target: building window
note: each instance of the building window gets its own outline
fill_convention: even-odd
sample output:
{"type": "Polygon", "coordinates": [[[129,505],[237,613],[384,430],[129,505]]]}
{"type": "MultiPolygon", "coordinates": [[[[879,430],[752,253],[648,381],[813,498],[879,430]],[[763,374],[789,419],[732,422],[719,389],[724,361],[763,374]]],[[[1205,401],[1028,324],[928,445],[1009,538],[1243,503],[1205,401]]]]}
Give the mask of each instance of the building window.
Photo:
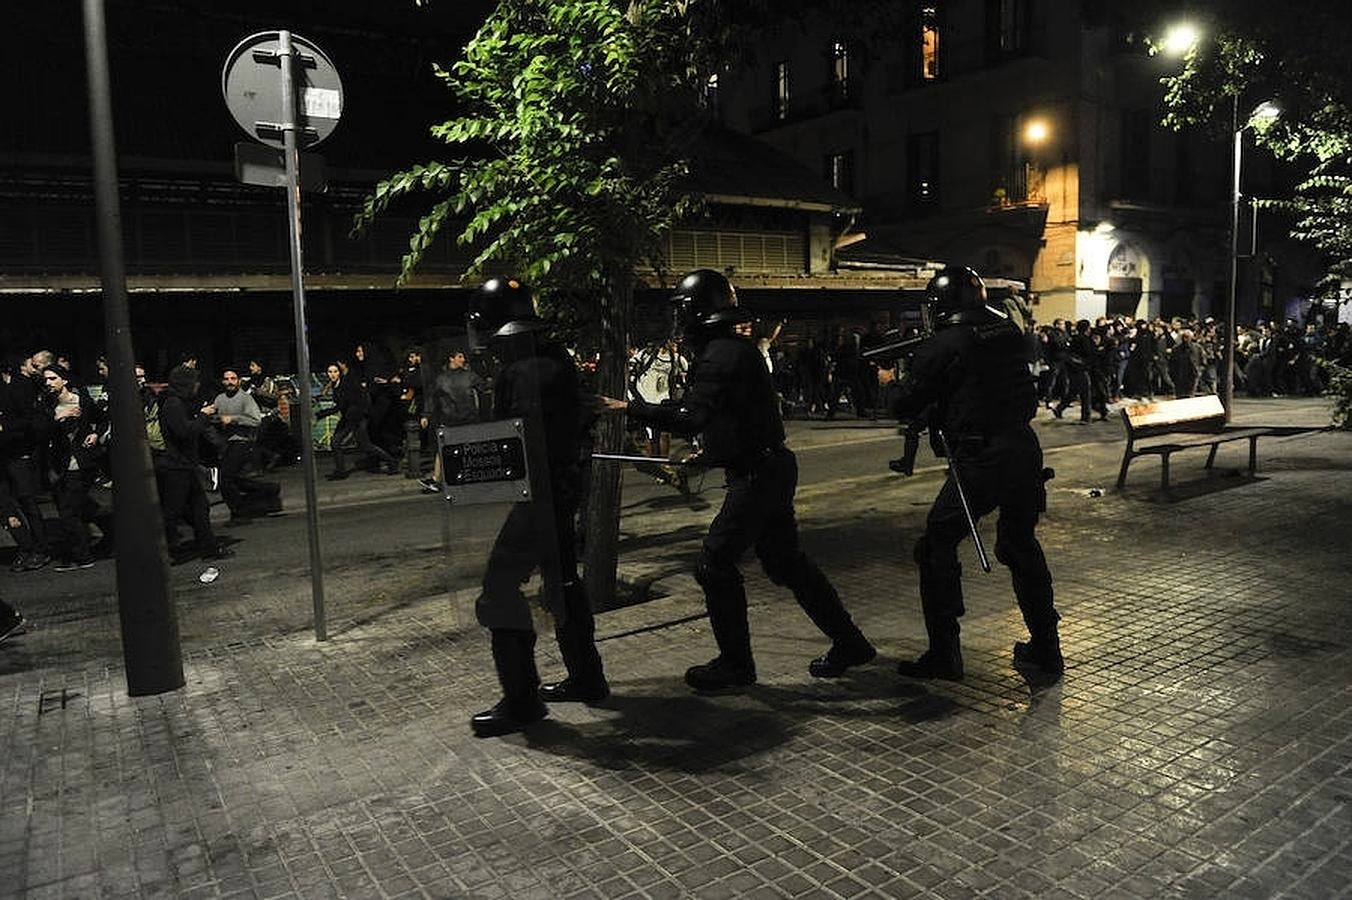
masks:
{"type": "Polygon", "coordinates": [[[774,69],[775,76],[774,87],[774,95],[772,107],[772,115],[775,121],[785,121],[789,118],[790,85],[789,62],[785,60],[776,63],[774,69]]]}
{"type": "Polygon", "coordinates": [[[1021,55],[1027,51],[1031,21],[1031,0],[987,0],[986,21],[986,41],[988,62],[997,63],[1007,57],[1021,55]]]}
{"type": "Polygon", "coordinates": [[[1151,179],[1151,141],[1154,119],[1149,109],[1128,109],[1123,111],[1122,122],[1121,162],[1120,168],[1122,179],[1120,194],[1122,199],[1143,201],[1153,199],[1151,179]]]}
{"type": "Polygon", "coordinates": [[[921,12],[921,80],[926,81],[938,80],[940,71],[940,39],[939,20],[937,7],[931,5],[922,7],[921,12]]]}
{"type": "Polygon", "coordinates": [[[907,141],[907,184],[908,198],[913,206],[919,208],[928,208],[937,205],[939,198],[939,137],[936,131],[909,135],[907,141]]]}
{"type": "Polygon", "coordinates": [[[827,179],[834,188],[844,193],[854,195],[854,169],[853,150],[844,152],[828,154],[825,161],[825,172],[827,179]]]}
{"type": "Polygon", "coordinates": [[[844,105],[852,100],[851,91],[851,55],[848,43],[842,40],[837,40],[832,42],[830,98],[833,106],[844,105]]]}

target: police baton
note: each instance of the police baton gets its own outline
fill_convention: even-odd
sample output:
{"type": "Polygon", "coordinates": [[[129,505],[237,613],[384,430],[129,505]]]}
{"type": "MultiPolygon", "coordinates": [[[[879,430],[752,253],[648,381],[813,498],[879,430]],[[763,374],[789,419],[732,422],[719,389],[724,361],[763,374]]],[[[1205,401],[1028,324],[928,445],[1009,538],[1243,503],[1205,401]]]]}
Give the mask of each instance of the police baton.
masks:
{"type": "Polygon", "coordinates": [[[942,429],[935,428],[935,432],[939,437],[948,461],[948,470],[957,490],[960,501],[983,571],[987,573],[991,573],[991,567],[962,483],[954,456],[946,436],[942,429]]]}
{"type": "Polygon", "coordinates": [[[594,452],[589,456],[593,460],[604,460],[620,462],[645,463],[651,463],[676,467],[695,467],[694,463],[687,460],[674,460],[658,457],[635,455],[594,452]]]}

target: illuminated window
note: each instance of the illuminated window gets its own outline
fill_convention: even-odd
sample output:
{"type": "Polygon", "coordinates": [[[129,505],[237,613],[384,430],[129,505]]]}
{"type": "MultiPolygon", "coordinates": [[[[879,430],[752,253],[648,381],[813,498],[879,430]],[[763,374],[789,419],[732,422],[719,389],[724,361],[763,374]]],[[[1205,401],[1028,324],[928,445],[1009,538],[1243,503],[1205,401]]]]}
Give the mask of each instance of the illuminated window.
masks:
{"type": "Polygon", "coordinates": [[[833,187],[847,194],[853,194],[854,189],[853,162],[853,151],[829,154],[826,158],[825,165],[827,179],[833,187]]]}
{"type": "Polygon", "coordinates": [[[779,121],[783,121],[788,119],[790,97],[790,78],[788,61],[781,61],[775,64],[775,91],[772,112],[775,119],[779,121]]]}
{"type": "Polygon", "coordinates": [[[849,46],[845,41],[837,40],[832,43],[831,94],[832,101],[837,104],[844,103],[851,99],[850,90],[851,63],[849,46]]]}
{"type": "Polygon", "coordinates": [[[922,79],[927,81],[938,79],[939,73],[940,35],[938,21],[938,12],[936,6],[926,6],[921,8],[921,46],[922,66],[921,71],[922,79]]]}

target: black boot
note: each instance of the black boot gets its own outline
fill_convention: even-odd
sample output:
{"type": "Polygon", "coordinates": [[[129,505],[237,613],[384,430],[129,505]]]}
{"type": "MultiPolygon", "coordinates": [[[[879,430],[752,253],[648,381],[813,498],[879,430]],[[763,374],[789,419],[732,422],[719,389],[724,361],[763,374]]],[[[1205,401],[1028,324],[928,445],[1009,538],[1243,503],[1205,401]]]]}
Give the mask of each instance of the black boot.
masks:
{"type": "Polygon", "coordinates": [[[1061,651],[1057,629],[1054,623],[1048,628],[1039,629],[1028,642],[1015,642],[1013,649],[1013,667],[1032,683],[1049,684],[1058,680],[1064,672],[1064,661],[1061,651]]]}
{"type": "Polygon", "coordinates": [[[850,667],[866,664],[876,658],[877,652],[873,645],[860,633],[857,638],[834,642],[827,652],[809,663],[809,674],[814,677],[823,678],[839,677],[850,667]]]}
{"type": "Polygon", "coordinates": [[[756,680],[747,616],[747,602],[741,578],[734,569],[731,573],[699,569],[695,575],[704,590],[710,625],[720,652],[718,656],[708,663],[691,667],[686,671],[685,679],[688,685],[698,691],[717,691],[754,684],[756,680]]]}
{"type": "Polygon", "coordinates": [[[706,664],[694,666],[688,669],[685,675],[685,680],[690,687],[700,692],[717,692],[752,685],[757,681],[754,665],[750,660],[736,660],[720,655],[706,664]]]}
{"type": "Polygon", "coordinates": [[[557,621],[555,634],[568,676],[561,681],[542,685],[539,690],[540,699],[550,702],[582,702],[590,705],[602,702],[610,695],[610,689],[605,678],[601,659],[596,649],[594,637],[594,615],[584,587],[580,582],[571,582],[563,587],[563,610],[557,621]]]}
{"type": "Polygon", "coordinates": [[[957,619],[941,619],[928,617],[926,624],[929,640],[929,649],[914,661],[903,661],[898,664],[898,672],[905,676],[920,679],[934,679],[957,681],[963,678],[964,672],[959,640],[960,628],[957,619]]]}
{"type": "Polygon", "coordinates": [[[876,658],[876,650],[860,631],[844,607],[835,588],[827,577],[813,561],[800,551],[783,570],[780,576],[793,593],[798,604],[822,633],[832,639],[832,645],[826,653],[809,662],[809,674],[815,677],[839,677],[849,667],[866,663],[876,658]]]}
{"type": "Polygon", "coordinates": [[[547,709],[537,695],[539,680],[534,659],[535,635],[533,631],[510,629],[491,629],[493,659],[504,693],[503,698],[492,707],[471,717],[471,727],[475,735],[481,737],[499,736],[517,732],[547,716],[547,709]]]}

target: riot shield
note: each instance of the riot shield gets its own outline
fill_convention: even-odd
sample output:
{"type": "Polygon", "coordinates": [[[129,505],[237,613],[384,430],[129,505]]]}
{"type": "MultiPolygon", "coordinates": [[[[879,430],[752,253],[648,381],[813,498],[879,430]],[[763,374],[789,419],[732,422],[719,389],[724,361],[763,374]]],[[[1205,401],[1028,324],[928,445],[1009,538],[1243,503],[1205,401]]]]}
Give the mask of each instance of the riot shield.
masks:
{"type": "Polygon", "coordinates": [[[560,546],[560,540],[573,540],[572,506],[555,503],[558,486],[551,477],[540,428],[524,417],[501,420],[437,428],[437,448],[442,464],[442,495],[445,501],[444,538],[450,561],[453,602],[472,596],[477,622],[491,629],[536,629],[532,599],[559,619],[563,606],[563,585],[576,571],[575,548],[560,546]]]}

